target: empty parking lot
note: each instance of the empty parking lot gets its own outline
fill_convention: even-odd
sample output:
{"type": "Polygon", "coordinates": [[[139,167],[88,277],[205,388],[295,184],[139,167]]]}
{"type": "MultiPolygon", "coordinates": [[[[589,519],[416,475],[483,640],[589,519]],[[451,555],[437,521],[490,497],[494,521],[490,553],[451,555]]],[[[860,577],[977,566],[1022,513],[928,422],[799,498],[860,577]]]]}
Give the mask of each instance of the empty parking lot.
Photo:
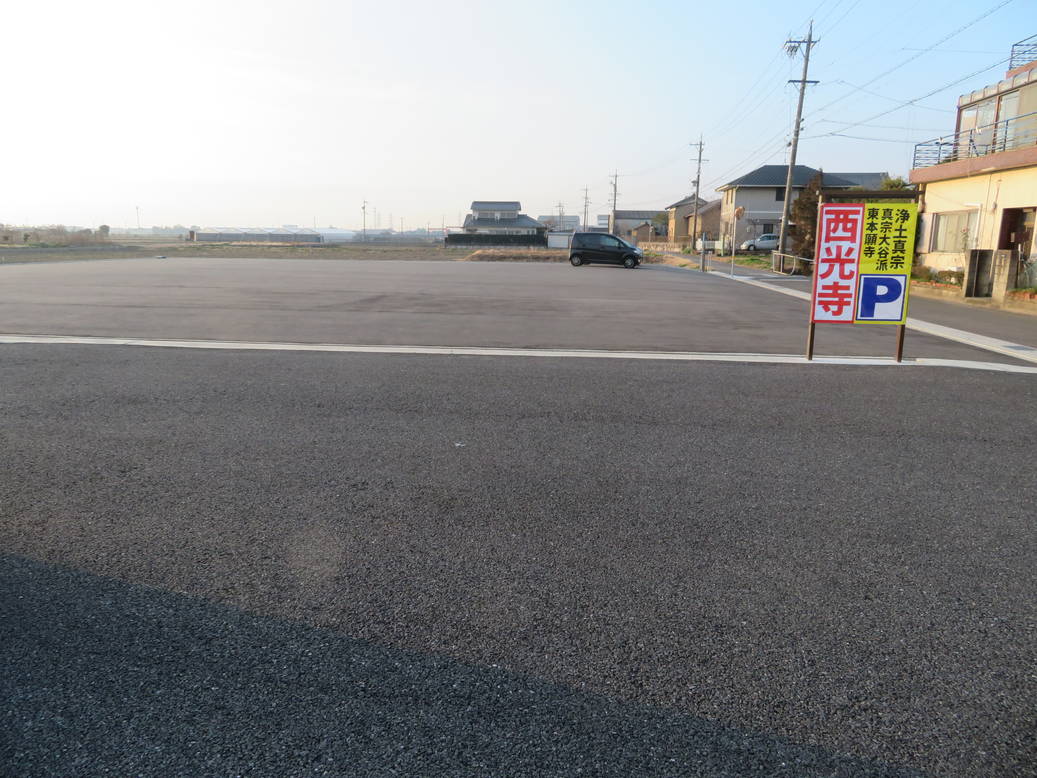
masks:
{"type": "MultiPolygon", "coordinates": [[[[326,353],[18,344],[2,346],[6,466],[1,482],[4,600],[4,772],[50,774],[163,772],[364,774],[448,772],[454,774],[1025,774],[1034,768],[1034,486],[1025,469],[1034,437],[1034,376],[946,368],[680,363],[646,360],[326,353]]],[[[802,346],[802,303],[768,291],[679,271],[456,263],[305,263],[240,261],[114,262],[7,269],[0,333],[246,341],[796,353],[802,346]]],[[[829,354],[887,354],[890,330],[834,329],[824,337],[829,354]]],[[[1006,358],[933,337],[910,335],[909,354],[1007,363],[1006,358]]]]}

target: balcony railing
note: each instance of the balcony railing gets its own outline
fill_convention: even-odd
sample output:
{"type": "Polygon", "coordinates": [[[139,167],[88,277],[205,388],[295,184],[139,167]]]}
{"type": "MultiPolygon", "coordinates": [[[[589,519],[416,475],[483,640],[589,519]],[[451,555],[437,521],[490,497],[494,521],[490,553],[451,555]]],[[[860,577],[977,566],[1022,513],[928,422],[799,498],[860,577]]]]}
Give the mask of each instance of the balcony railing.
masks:
{"type": "Polygon", "coordinates": [[[1009,64],[1009,70],[1013,69],[1037,60],[1037,34],[1016,43],[1012,46],[1009,64]]]}
{"type": "Polygon", "coordinates": [[[916,144],[913,159],[912,168],[922,168],[963,159],[972,158],[1037,145],[1037,111],[984,126],[916,144]]]}

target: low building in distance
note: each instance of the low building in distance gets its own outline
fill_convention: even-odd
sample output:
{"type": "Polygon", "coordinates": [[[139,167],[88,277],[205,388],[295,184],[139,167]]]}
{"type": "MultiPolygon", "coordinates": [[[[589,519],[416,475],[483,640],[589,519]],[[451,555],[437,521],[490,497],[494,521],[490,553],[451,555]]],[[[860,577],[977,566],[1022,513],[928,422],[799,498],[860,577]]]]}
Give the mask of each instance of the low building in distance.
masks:
{"type": "MultiPolygon", "coordinates": [[[[616,210],[611,215],[609,226],[609,232],[624,239],[629,240],[633,238],[633,231],[645,222],[658,224],[655,219],[666,211],[658,210],[616,210]]],[[[657,235],[665,235],[665,226],[657,226],[657,235]]]]}
{"type": "Polygon", "coordinates": [[[521,205],[519,201],[473,201],[471,205],[471,213],[466,215],[463,227],[464,233],[492,235],[534,235],[546,233],[547,227],[531,217],[520,213],[521,205]]]}
{"type": "Polygon", "coordinates": [[[266,228],[205,227],[196,230],[192,230],[189,239],[198,242],[235,242],[258,243],[324,243],[324,237],[318,232],[309,228],[287,227],[266,228]]]}
{"type": "Polygon", "coordinates": [[[578,215],[574,214],[564,214],[560,217],[556,214],[551,215],[542,215],[537,217],[537,221],[549,229],[553,231],[574,232],[580,230],[580,219],[578,215]]]}
{"type": "Polygon", "coordinates": [[[535,219],[521,213],[521,205],[519,201],[472,201],[471,212],[465,217],[461,232],[446,234],[445,240],[447,246],[546,246],[548,227],[535,219]]]}

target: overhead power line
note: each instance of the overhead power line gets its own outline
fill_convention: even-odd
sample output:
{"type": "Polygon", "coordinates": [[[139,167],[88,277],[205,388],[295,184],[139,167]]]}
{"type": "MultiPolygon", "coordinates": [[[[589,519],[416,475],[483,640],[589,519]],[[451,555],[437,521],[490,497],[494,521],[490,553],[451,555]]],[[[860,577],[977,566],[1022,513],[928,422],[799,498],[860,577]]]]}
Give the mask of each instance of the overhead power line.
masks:
{"type": "Polygon", "coordinates": [[[787,130],[783,129],[774,135],[770,136],[767,140],[751,153],[736,164],[732,166],[706,184],[707,188],[726,179],[729,175],[741,169],[749,162],[755,160],[767,149],[766,156],[768,159],[787,145],[784,139],[787,130]],[[775,143],[780,140],[780,144],[775,149],[775,143]]]}
{"type": "MultiPolygon", "coordinates": [[[[856,86],[843,80],[839,80],[832,83],[843,84],[853,87],[857,90],[869,95],[890,101],[898,103],[902,101],[884,94],[856,86]]],[[[949,113],[955,113],[954,110],[929,106],[917,105],[914,107],[936,112],[949,113]]],[[[817,120],[820,121],[832,121],[830,120],[817,120]]]]}
{"type": "MultiPolygon", "coordinates": [[[[839,130],[842,131],[865,124],[925,99],[983,73],[1008,62],[1010,58],[1005,58],[936,89],[916,98],[902,102],[898,105],[881,112],[855,122],[839,123],[845,125],[839,130]]],[[[837,131],[809,137],[815,138],[836,135],[837,131]]]]}
{"type": "MultiPolygon", "coordinates": [[[[915,132],[942,132],[946,128],[932,128],[912,127],[891,125],[873,124],[863,124],[857,126],[879,129],[886,129],[901,130],[915,132]]],[[[817,123],[824,123],[845,124],[848,122],[840,122],[836,120],[824,119],[819,119],[817,123]]]]}
{"type": "MultiPolygon", "coordinates": [[[[830,35],[863,0],[856,0],[843,14],[839,19],[825,29],[826,35],[830,35]]],[[[819,27],[823,26],[823,20],[819,23],[819,27]]]]}
{"type": "MultiPolygon", "coordinates": [[[[865,141],[876,141],[894,143],[900,143],[915,144],[919,141],[913,140],[907,140],[869,137],[850,135],[836,132],[828,135],[828,137],[839,137],[865,141]]],[[[827,137],[825,136],[813,136],[816,137],[827,137]]]]}
{"type": "Polygon", "coordinates": [[[1015,0],[1003,0],[972,20],[949,33],[940,39],[894,66],[880,73],[861,85],[838,97],[815,111],[813,115],[820,113],[835,105],[858,91],[862,91],[868,86],[888,76],[954,37],[1014,1],[1015,0]]]}

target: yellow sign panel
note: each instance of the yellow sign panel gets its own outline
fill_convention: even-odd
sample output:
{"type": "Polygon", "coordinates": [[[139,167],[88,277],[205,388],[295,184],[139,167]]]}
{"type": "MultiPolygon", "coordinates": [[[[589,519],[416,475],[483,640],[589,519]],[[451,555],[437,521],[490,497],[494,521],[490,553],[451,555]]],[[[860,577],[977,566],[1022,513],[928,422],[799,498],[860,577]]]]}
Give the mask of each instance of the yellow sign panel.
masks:
{"type": "Polygon", "coordinates": [[[917,226],[917,202],[865,202],[864,215],[858,266],[858,285],[856,321],[878,323],[901,324],[906,323],[908,294],[917,226]]]}

